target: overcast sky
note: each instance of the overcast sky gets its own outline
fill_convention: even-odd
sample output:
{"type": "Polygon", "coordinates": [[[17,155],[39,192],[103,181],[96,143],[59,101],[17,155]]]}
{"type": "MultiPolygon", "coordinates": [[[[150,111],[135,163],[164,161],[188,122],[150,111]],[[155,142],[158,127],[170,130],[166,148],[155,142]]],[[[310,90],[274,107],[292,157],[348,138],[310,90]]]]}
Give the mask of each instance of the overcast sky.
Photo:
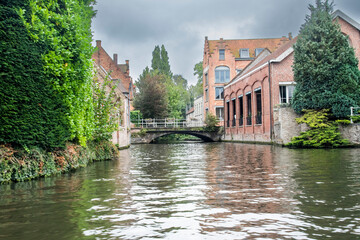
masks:
{"type": "MultiPolygon", "coordinates": [[[[95,8],[97,12],[92,28],[94,40],[102,40],[102,45],[109,55],[118,54],[119,63],[125,63],[125,60],[130,60],[130,74],[135,82],[146,66],[151,67],[152,52],[155,46],[164,44],[170,59],[171,70],[175,74],[181,74],[191,84],[196,83],[196,78],[193,74],[193,68],[196,63],[202,60],[205,35],[211,40],[219,39],[274,38],[288,35],[289,31],[296,37],[300,27],[304,23],[305,15],[309,13],[307,4],[316,2],[313,0],[223,0],[219,1],[209,0],[98,0],[95,8]]],[[[335,6],[334,10],[339,9],[360,23],[360,0],[335,0],[335,6]]]]}

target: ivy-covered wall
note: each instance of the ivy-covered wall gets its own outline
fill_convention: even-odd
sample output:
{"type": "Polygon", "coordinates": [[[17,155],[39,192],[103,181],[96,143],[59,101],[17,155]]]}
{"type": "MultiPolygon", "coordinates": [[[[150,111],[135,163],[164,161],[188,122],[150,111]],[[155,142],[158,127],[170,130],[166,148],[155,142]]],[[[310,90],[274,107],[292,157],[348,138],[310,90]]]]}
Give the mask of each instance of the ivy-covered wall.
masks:
{"type": "Polygon", "coordinates": [[[89,0],[59,0],[55,1],[35,0],[14,0],[0,3],[0,51],[1,55],[0,68],[0,143],[8,143],[24,146],[36,146],[47,148],[64,147],[66,141],[74,141],[84,145],[92,136],[94,115],[92,101],[92,68],[91,55],[93,51],[91,44],[91,19],[94,14],[91,5],[93,1],[89,0]]]}

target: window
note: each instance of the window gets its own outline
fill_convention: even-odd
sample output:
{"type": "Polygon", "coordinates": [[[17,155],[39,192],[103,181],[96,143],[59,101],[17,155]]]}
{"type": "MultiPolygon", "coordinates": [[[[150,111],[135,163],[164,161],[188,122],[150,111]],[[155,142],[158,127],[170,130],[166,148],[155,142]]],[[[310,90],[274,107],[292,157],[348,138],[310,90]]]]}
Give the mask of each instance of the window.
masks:
{"type": "Polygon", "coordinates": [[[248,48],[244,49],[246,48],[242,49],[240,49],[240,58],[249,58],[250,57],[249,54],[249,49],[248,48]]]}
{"type": "Polygon", "coordinates": [[[219,49],[219,60],[225,60],[225,50],[223,49],[219,49]]]}
{"type": "Polygon", "coordinates": [[[208,86],[208,74],[206,72],[205,77],[205,86],[208,86]]]}
{"type": "Polygon", "coordinates": [[[216,107],[216,115],[217,119],[219,119],[221,121],[225,120],[224,119],[224,108],[222,107],[216,107]]]}
{"type": "Polygon", "coordinates": [[[230,81],[230,71],[228,67],[222,66],[221,67],[217,67],[215,70],[215,83],[225,83],[230,81]]]}
{"type": "Polygon", "coordinates": [[[222,87],[216,87],[215,90],[215,99],[218,100],[222,100],[224,97],[224,88],[222,87]]]}
{"type": "Polygon", "coordinates": [[[280,103],[291,103],[291,100],[293,96],[293,94],[295,87],[294,85],[282,85],[284,86],[279,86],[280,96],[280,103]]]}
{"type": "Polygon", "coordinates": [[[261,95],[261,89],[256,91],[255,90],[256,98],[256,124],[262,124],[262,104],[261,100],[262,102],[261,95]]]}
{"type": "Polygon", "coordinates": [[[243,117],[244,113],[243,108],[243,96],[240,96],[239,99],[239,106],[240,110],[239,115],[239,126],[243,126],[243,117]]]}
{"type": "Polygon", "coordinates": [[[247,105],[247,120],[246,118],[247,122],[246,121],[247,125],[252,125],[252,108],[251,104],[252,106],[251,99],[251,93],[249,93],[246,95],[247,105]]]}
{"type": "Polygon", "coordinates": [[[233,99],[232,102],[232,108],[233,112],[232,125],[233,127],[236,126],[236,99],[233,99]]]}
{"type": "Polygon", "coordinates": [[[207,102],[209,100],[209,96],[208,89],[205,89],[205,101],[207,102]]]}
{"type": "Polygon", "coordinates": [[[263,48],[256,48],[255,51],[255,56],[257,56],[265,49],[263,48]]]}
{"type": "Polygon", "coordinates": [[[230,126],[229,122],[230,124],[230,119],[229,121],[230,117],[230,107],[229,109],[230,105],[230,103],[228,100],[226,103],[226,127],[229,127],[230,126]]]}

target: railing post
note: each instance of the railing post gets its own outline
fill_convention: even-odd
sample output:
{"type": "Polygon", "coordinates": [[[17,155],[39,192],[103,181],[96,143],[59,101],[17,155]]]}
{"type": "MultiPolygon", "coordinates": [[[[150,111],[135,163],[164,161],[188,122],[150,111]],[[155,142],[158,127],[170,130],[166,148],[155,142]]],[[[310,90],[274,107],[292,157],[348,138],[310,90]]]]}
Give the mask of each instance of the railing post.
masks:
{"type": "Polygon", "coordinates": [[[352,121],[353,115],[353,107],[350,107],[351,114],[350,117],[350,122],[353,123],[353,119],[352,121]]]}

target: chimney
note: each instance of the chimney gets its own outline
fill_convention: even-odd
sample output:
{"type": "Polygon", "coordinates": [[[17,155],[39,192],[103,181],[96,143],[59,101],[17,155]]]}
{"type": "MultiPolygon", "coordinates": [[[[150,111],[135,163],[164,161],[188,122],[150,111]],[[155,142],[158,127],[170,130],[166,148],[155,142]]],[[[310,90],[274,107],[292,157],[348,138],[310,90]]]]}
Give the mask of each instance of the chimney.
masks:
{"type": "Polygon", "coordinates": [[[208,41],[208,36],[205,36],[205,41],[208,41]]]}
{"type": "Polygon", "coordinates": [[[220,41],[223,41],[223,38],[220,38],[220,41]]]}
{"type": "Polygon", "coordinates": [[[96,40],[96,46],[98,49],[101,48],[101,40],[96,40]]]}
{"type": "Polygon", "coordinates": [[[131,74],[130,73],[129,64],[129,60],[125,60],[127,68],[127,75],[131,74]]]}
{"type": "Polygon", "coordinates": [[[292,34],[290,31],[288,35],[290,41],[291,40],[293,39],[292,34]]]}
{"type": "Polygon", "coordinates": [[[116,66],[118,63],[118,56],[115,52],[115,54],[113,54],[113,60],[116,66]]]}

